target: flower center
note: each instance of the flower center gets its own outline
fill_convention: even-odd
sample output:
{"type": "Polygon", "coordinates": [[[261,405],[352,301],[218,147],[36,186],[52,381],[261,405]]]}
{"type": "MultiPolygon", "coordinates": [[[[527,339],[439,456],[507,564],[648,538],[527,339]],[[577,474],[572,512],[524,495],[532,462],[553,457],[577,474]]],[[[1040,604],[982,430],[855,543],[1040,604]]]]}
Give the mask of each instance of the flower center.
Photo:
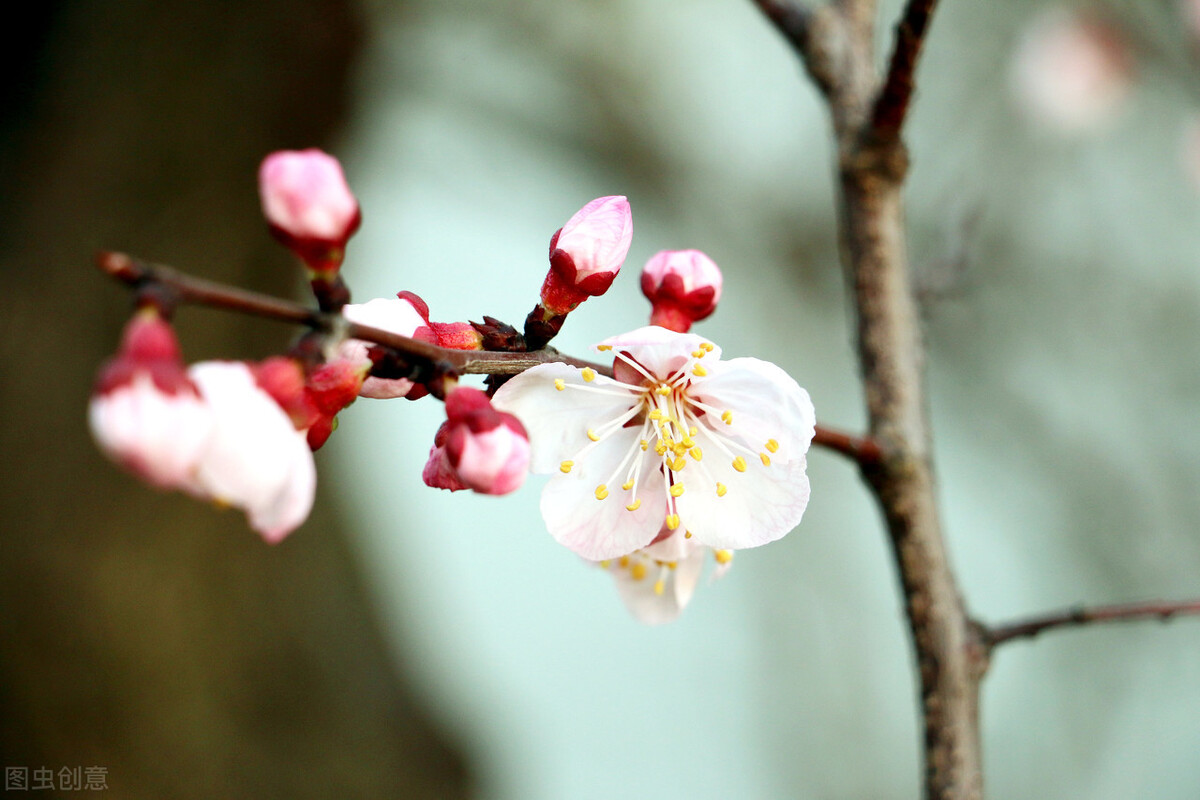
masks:
{"type": "MultiPolygon", "coordinates": [[[[639,493],[646,484],[661,480],[666,500],[665,527],[672,532],[682,525],[676,502],[686,491],[712,491],[721,499],[731,490],[704,463],[705,454],[698,440],[703,438],[724,456],[738,476],[748,472],[747,458],[758,459],[765,468],[771,466],[771,455],[780,450],[777,438],[768,439],[760,452],[745,445],[732,409],[718,408],[697,398],[697,385],[709,372],[700,362],[714,349],[707,341],[690,353],[691,358],[664,379],[655,376],[627,353],[615,351],[614,371],[619,375],[641,376],[641,383],[609,379],[586,367],[580,371],[584,384],[555,380],[556,389],[596,392],[629,399],[629,406],[612,419],[597,422],[585,430],[589,443],[559,467],[566,474],[606,439],[630,428],[637,428],[636,434],[610,475],[593,491],[597,500],[604,501],[614,496],[614,486],[619,486],[619,495],[628,512],[635,512],[643,505],[639,493]],[[652,450],[659,463],[653,470],[654,459],[642,456],[652,450]]],[[[601,346],[601,350],[612,350],[612,346],[601,346]]]]}

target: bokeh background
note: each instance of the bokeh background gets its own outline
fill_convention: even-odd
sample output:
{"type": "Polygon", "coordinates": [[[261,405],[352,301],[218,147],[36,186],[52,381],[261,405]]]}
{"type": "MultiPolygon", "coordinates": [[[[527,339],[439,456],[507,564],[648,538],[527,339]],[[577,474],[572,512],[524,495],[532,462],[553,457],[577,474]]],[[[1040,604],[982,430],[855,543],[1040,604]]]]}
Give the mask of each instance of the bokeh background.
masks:
{"type": "MultiPolygon", "coordinates": [[[[536,298],[550,234],[591,197],[628,194],[636,221],[627,274],[570,318],[559,343],[570,352],[646,321],[636,271],[659,248],[701,247],[724,268],[723,307],[699,329],[729,352],[777,361],[811,391],[822,422],[857,430],[864,422],[837,251],[826,116],[792,55],[747,1],[509,0],[127,3],[74,1],[43,4],[4,56],[0,326],[0,762],[23,767],[105,765],[111,797],[898,798],[919,796],[918,729],[908,643],[879,518],[849,465],[822,451],[809,458],[814,497],[803,524],[779,545],[739,554],[728,577],[701,589],[679,622],[645,629],[626,615],[608,578],[551,541],[536,512],[540,479],[512,498],[460,497],[425,489],[418,478],[440,411],[435,401],[360,401],[318,458],[322,492],[314,518],[280,547],[264,546],[237,516],[143,488],[105,462],[88,441],[84,412],[93,370],[114,349],[129,297],[89,267],[96,248],[121,249],[255,289],[299,296],[297,269],[263,231],[253,182],[258,161],[272,149],[319,145],[342,157],[365,214],[344,271],[359,300],[413,289],[442,321],[494,315],[518,323],[536,298]]],[[[989,622],[1065,605],[1200,594],[1200,368],[1200,197],[1181,148],[1200,103],[1191,35],[1173,3],[1106,6],[1139,44],[1132,88],[1103,124],[1069,133],[1038,123],[1013,99],[1010,65],[1028,27],[1050,4],[957,0],[938,12],[911,122],[910,249],[926,310],[933,428],[950,551],[971,609],[989,622]]],[[[1200,625],[1184,620],[1064,632],[999,651],[982,696],[987,779],[991,796],[1113,799],[1200,797],[1200,625]]],[[[188,357],[262,357],[287,345],[289,330],[192,308],[177,321],[188,357]]]]}

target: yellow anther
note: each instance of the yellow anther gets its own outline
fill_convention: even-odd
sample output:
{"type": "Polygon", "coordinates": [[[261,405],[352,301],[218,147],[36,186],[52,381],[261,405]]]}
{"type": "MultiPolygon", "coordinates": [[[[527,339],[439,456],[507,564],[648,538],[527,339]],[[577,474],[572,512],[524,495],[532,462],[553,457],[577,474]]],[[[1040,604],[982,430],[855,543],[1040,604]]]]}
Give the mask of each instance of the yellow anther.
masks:
{"type": "Polygon", "coordinates": [[[628,511],[637,511],[640,507],[642,503],[641,498],[637,498],[633,503],[625,506],[628,511]]]}
{"type": "Polygon", "coordinates": [[[639,560],[638,562],[634,563],[630,570],[631,578],[635,581],[640,581],[646,577],[647,567],[645,563],[639,560]]]}
{"type": "Polygon", "coordinates": [[[689,449],[695,446],[694,440],[689,437],[682,439],[681,445],[682,445],[684,449],[689,449]]]}
{"type": "Polygon", "coordinates": [[[667,450],[667,446],[660,440],[655,446],[656,455],[657,454],[661,456],[665,454],[667,450]]]}
{"type": "Polygon", "coordinates": [[[613,349],[611,345],[603,344],[597,346],[596,350],[601,351],[610,351],[613,349]]]}
{"type": "Polygon", "coordinates": [[[770,466],[771,462],[770,457],[765,453],[760,453],[760,459],[764,466],[770,466]]]}
{"type": "Polygon", "coordinates": [[[670,495],[677,498],[681,496],[684,492],[684,487],[682,483],[676,483],[671,486],[669,490],[670,495]]]}
{"type": "Polygon", "coordinates": [[[662,596],[665,592],[665,581],[661,578],[655,582],[654,587],[654,593],[659,596],[662,596]]]}
{"type": "Polygon", "coordinates": [[[630,565],[630,560],[629,556],[621,556],[618,561],[618,566],[622,568],[626,568],[630,565]]]}
{"type": "Polygon", "coordinates": [[[574,466],[574,462],[569,460],[561,462],[560,467],[560,471],[565,474],[570,472],[572,467],[574,466]]]}
{"type": "Polygon", "coordinates": [[[602,438],[591,429],[587,430],[587,436],[590,440],[594,442],[598,442],[602,438]]]}
{"type": "Polygon", "coordinates": [[[590,367],[582,368],[581,375],[585,382],[590,382],[594,380],[596,376],[596,372],[592,369],[590,367]]]}
{"type": "Polygon", "coordinates": [[[603,485],[598,485],[594,493],[597,500],[602,500],[606,498],[609,494],[607,486],[603,485]]]}
{"type": "Polygon", "coordinates": [[[650,420],[657,421],[663,421],[665,418],[665,416],[661,410],[656,408],[650,412],[648,416],[650,420]]]}
{"type": "Polygon", "coordinates": [[[686,465],[686,460],[682,457],[678,457],[670,466],[671,469],[676,472],[682,471],[686,465]]]}
{"type": "Polygon", "coordinates": [[[666,517],[665,522],[669,530],[676,530],[680,524],[680,517],[676,514],[671,514],[666,517]]]}
{"type": "Polygon", "coordinates": [[[733,551],[726,549],[714,550],[714,557],[718,564],[727,564],[731,562],[733,558],[733,551]]]}
{"type": "Polygon", "coordinates": [[[665,562],[665,566],[669,569],[674,570],[677,566],[677,562],[673,561],[665,562]]]}
{"type": "Polygon", "coordinates": [[[603,560],[598,563],[601,568],[608,569],[611,565],[611,560],[603,560]]]}
{"type": "Polygon", "coordinates": [[[633,479],[629,479],[622,485],[622,489],[626,491],[632,490],[635,484],[633,479]]]}
{"type": "Polygon", "coordinates": [[[565,390],[565,380],[561,378],[557,378],[553,380],[556,390],[561,391],[565,390]]]}
{"type": "Polygon", "coordinates": [[[640,448],[643,452],[647,451],[649,444],[648,440],[643,439],[639,441],[640,448]]]}
{"type": "Polygon", "coordinates": [[[706,352],[710,352],[714,349],[714,345],[707,342],[703,342],[699,347],[706,352]]]}
{"type": "Polygon", "coordinates": [[[698,461],[702,460],[702,451],[700,447],[697,446],[690,449],[689,453],[694,460],[698,461]]]}
{"type": "Polygon", "coordinates": [[[683,442],[677,442],[672,444],[671,448],[673,452],[676,456],[681,456],[689,449],[683,442]]]}
{"type": "Polygon", "coordinates": [[[704,350],[700,349],[691,353],[692,357],[697,358],[702,358],[705,354],[704,350]]]}
{"type": "Polygon", "coordinates": [[[707,371],[698,363],[693,366],[692,374],[698,377],[703,377],[707,375],[707,371]]]}
{"type": "Polygon", "coordinates": [[[725,410],[721,415],[721,419],[728,425],[732,425],[732,412],[729,410],[725,410]]]}
{"type": "Polygon", "coordinates": [[[778,441],[774,439],[769,439],[765,445],[766,448],[769,452],[774,453],[778,451],[779,447],[778,441]]]}
{"type": "Polygon", "coordinates": [[[718,497],[724,497],[727,491],[727,487],[721,482],[717,482],[716,487],[716,493],[718,497]]]}
{"type": "Polygon", "coordinates": [[[689,539],[693,537],[690,531],[685,531],[685,539],[689,539]]]}
{"type": "Polygon", "coordinates": [[[672,390],[669,386],[664,384],[658,386],[654,391],[661,396],[666,396],[670,394],[672,390]]]}
{"type": "Polygon", "coordinates": [[[747,469],[747,465],[744,458],[739,456],[733,460],[732,465],[734,469],[740,473],[744,473],[747,469]]]}
{"type": "Polygon", "coordinates": [[[688,430],[688,435],[693,437],[698,434],[698,428],[694,426],[690,426],[688,430]]]}

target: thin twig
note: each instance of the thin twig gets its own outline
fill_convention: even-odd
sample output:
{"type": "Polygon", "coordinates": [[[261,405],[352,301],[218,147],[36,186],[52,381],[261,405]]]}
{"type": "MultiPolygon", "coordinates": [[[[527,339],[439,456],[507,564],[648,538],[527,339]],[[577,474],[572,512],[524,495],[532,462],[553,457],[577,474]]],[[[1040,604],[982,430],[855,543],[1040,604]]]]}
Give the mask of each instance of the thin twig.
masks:
{"type": "Polygon", "coordinates": [[[813,445],[835,451],[855,461],[862,467],[869,467],[878,463],[882,453],[877,443],[872,438],[855,436],[829,428],[817,425],[813,445]]]}
{"type": "Polygon", "coordinates": [[[1100,623],[1156,619],[1166,622],[1175,616],[1190,615],[1200,615],[1200,598],[1183,601],[1155,601],[1090,607],[1079,606],[985,629],[985,641],[990,648],[1016,639],[1033,638],[1048,630],[1067,627],[1076,627],[1100,623]]]}
{"type": "Polygon", "coordinates": [[[897,138],[904,123],[914,89],[914,75],[928,26],[938,0],[909,0],[903,14],[896,27],[896,39],[885,82],[877,97],[872,114],[871,127],[875,134],[884,138],[897,138]]]}

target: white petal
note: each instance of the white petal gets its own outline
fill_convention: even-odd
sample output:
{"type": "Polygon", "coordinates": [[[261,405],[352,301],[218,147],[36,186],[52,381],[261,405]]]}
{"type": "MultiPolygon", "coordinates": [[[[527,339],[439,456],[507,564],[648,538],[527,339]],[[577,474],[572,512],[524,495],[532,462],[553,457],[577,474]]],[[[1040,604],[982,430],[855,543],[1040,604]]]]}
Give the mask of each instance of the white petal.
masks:
{"type": "Polygon", "coordinates": [[[565,384],[586,387],[615,387],[610,379],[598,375],[592,382],[584,382],[580,369],[559,363],[538,365],[512,378],[499,389],[493,399],[493,407],[516,416],[526,428],[532,450],[530,470],[537,474],[557,474],[562,461],[570,459],[590,443],[587,432],[617,418],[632,408],[639,401],[632,393],[610,394],[567,388],[561,391],[555,388],[555,379],[563,380],[565,384]]]}
{"type": "Polygon", "coordinates": [[[189,391],[167,394],[158,389],[149,374],[136,374],[129,384],[93,397],[89,405],[89,422],[93,435],[103,450],[112,458],[154,485],[166,488],[177,488],[186,484],[210,437],[213,424],[211,411],[200,397],[189,391]]]}
{"type": "Polygon", "coordinates": [[[702,464],[690,464],[682,475],[685,492],[675,501],[683,526],[701,543],[717,549],[738,549],[758,546],[782,538],[800,522],[808,502],[810,490],[805,456],[782,462],[774,460],[769,468],[753,457],[745,458],[746,472],[737,472],[715,443],[706,428],[702,427],[695,439],[705,451],[702,464]],[[723,483],[726,490],[722,497],[717,494],[715,482],[723,483]]]}
{"type": "Polygon", "coordinates": [[[652,325],[604,340],[600,346],[611,346],[613,350],[627,352],[653,375],[663,381],[685,365],[692,357],[691,353],[699,350],[702,343],[711,346],[713,350],[704,357],[704,363],[715,362],[720,356],[720,349],[696,334],[685,334],[652,325]]]}
{"type": "Polygon", "coordinates": [[[767,440],[775,440],[780,447],[769,455],[773,461],[787,461],[804,455],[808,450],[815,431],[815,411],[809,395],[782,369],[771,363],[752,358],[739,358],[708,365],[709,376],[694,380],[687,395],[718,409],[732,411],[732,424],[726,425],[719,419],[707,420],[713,427],[727,435],[736,436],[755,452],[762,452],[767,440]]]}
{"type": "Polygon", "coordinates": [[[597,561],[629,554],[652,541],[664,521],[666,504],[661,475],[655,467],[649,475],[647,465],[659,462],[657,457],[637,449],[637,457],[643,459],[643,469],[637,495],[642,504],[636,511],[628,511],[629,493],[621,489],[625,472],[621,471],[608,486],[608,496],[601,500],[595,494],[597,487],[608,480],[631,448],[637,448],[639,428],[626,428],[600,443],[565,474],[559,473],[547,484],[541,499],[541,511],[547,527],[556,540],[586,559],[597,561]]]}
{"type": "Polygon", "coordinates": [[[281,491],[267,502],[254,506],[249,506],[245,509],[250,525],[269,543],[279,542],[306,520],[313,506],[316,486],[316,474],[315,465],[303,432],[296,432],[291,456],[292,470],[281,491]]]}

